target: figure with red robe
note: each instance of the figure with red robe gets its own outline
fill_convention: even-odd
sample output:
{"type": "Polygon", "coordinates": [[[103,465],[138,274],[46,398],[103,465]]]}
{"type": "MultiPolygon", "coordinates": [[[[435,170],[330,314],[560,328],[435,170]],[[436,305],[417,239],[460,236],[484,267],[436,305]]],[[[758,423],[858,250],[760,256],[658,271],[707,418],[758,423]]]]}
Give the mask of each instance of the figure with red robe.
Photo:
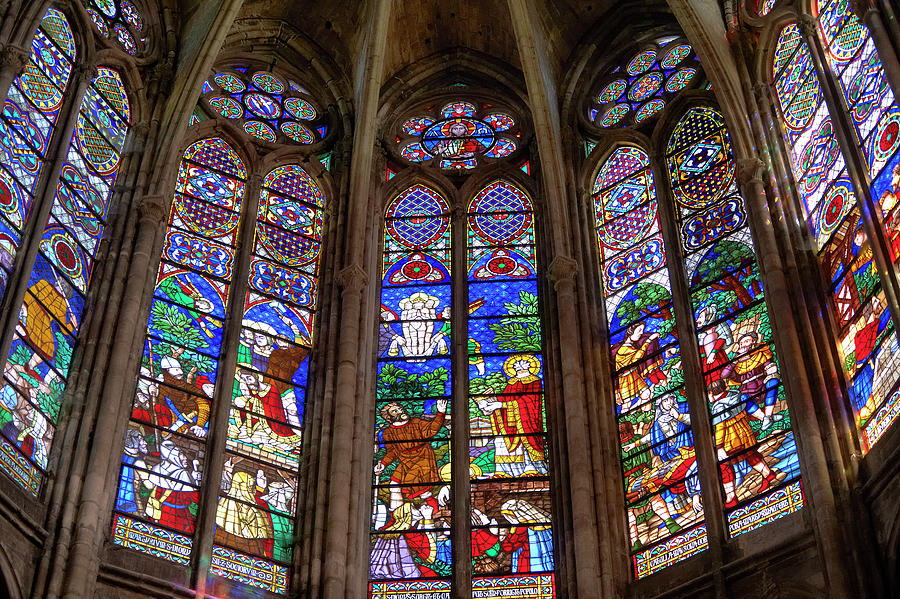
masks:
{"type": "Polygon", "coordinates": [[[502,394],[481,399],[478,404],[482,411],[490,416],[492,431],[496,436],[494,440],[496,469],[503,476],[513,477],[546,474],[547,470],[544,445],[543,400],[541,379],[537,376],[540,371],[540,363],[534,355],[521,354],[512,356],[505,361],[503,369],[509,378],[502,394]]]}

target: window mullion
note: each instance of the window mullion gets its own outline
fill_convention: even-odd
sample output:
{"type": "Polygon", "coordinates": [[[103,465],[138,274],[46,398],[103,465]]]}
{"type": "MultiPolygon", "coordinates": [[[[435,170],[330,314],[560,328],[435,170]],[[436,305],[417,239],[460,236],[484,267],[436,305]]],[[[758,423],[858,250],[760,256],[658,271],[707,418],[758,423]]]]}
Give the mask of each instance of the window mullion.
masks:
{"type": "Polygon", "coordinates": [[[700,353],[683,253],[680,245],[672,190],[668,176],[661,166],[662,157],[656,156],[651,159],[653,179],[657,185],[660,228],[663,239],[671,287],[677,334],[684,373],[684,385],[691,417],[695,452],[698,462],[702,500],[711,560],[714,565],[723,563],[723,546],[726,537],[722,496],[719,492],[720,480],[717,466],[718,462],[713,441],[714,433],[709,414],[699,358],[700,353]]]}
{"type": "Polygon", "coordinates": [[[453,347],[452,354],[453,382],[451,408],[452,422],[451,426],[452,518],[452,531],[451,540],[454,559],[453,580],[453,598],[458,599],[467,599],[471,597],[472,577],[472,561],[470,519],[469,431],[468,420],[468,296],[467,273],[467,215],[462,204],[457,204],[452,211],[451,220],[452,247],[451,252],[452,307],[451,336],[453,347]]]}
{"type": "MultiPolygon", "coordinates": [[[[856,135],[848,118],[839,89],[840,84],[825,60],[825,51],[818,35],[818,20],[808,15],[801,15],[798,25],[811,56],[814,68],[821,84],[822,94],[834,127],[834,133],[845,159],[847,173],[859,201],[859,205],[866,231],[870,239],[875,261],[882,279],[882,287],[894,322],[900,322],[900,283],[895,275],[883,229],[876,220],[877,211],[870,193],[870,183],[867,169],[859,145],[855,143],[856,135]]],[[[894,333],[900,335],[900,330],[894,333]]]]}
{"type": "Polygon", "coordinates": [[[229,307],[223,327],[222,349],[218,359],[217,385],[213,399],[209,427],[209,436],[206,447],[208,453],[204,470],[204,480],[200,489],[199,509],[193,555],[194,583],[199,595],[204,594],[211,560],[221,479],[225,460],[227,431],[232,401],[231,392],[236,370],[245,297],[249,286],[248,277],[255,232],[255,225],[260,197],[262,177],[256,173],[247,178],[242,215],[240,219],[234,274],[227,304],[229,307]]]}
{"type": "Polygon", "coordinates": [[[19,312],[18,307],[22,304],[38,251],[37,240],[41,235],[49,216],[55,196],[55,190],[72,141],[81,106],[91,81],[96,71],[96,67],[82,66],[75,69],[76,75],[72,93],[64,102],[60,112],[67,115],[62,128],[53,132],[45,164],[49,165],[35,187],[30,217],[23,228],[18,251],[10,271],[12,280],[4,301],[0,305],[0,320],[4,333],[0,341],[0,370],[4,370],[19,312]]]}

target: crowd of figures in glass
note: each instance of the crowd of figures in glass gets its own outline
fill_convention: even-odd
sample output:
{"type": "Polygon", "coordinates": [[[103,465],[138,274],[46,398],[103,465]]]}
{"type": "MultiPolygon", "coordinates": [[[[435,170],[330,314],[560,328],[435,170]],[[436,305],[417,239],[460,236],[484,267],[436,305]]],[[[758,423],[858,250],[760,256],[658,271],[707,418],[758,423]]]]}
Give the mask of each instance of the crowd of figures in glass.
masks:
{"type": "Polygon", "coordinates": [[[615,373],[615,394],[628,526],[636,576],[643,577],[704,550],[708,546],[691,423],[685,392],[680,347],[676,331],[672,294],[658,212],[656,190],[647,154],[634,146],[617,148],[602,166],[593,187],[612,360],[615,373]]]}
{"type": "Polygon", "coordinates": [[[245,166],[224,140],[214,138],[198,141],[188,148],[181,162],[151,308],[132,414],[126,434],[114,525],[114,542],[185,565],[189,563],[199,501],[199,488],[205,464],[205,448],[222,344],[222,331],[233,274],[235,242],[243,199],[246,174],[245,166]]]}
{"type": "Polygon", "coordinates": [[[468,367],[469,474],[471,485],[469,524],[475,588],[485,597],[554,597],[553,554],[540,331],[531,200],[508,181],[496,181],[482,190],[471,202],[467,221],[468,333],[466,356],[452,356],[451,238],[449,208],[442,196],[422,185],[411,186],[391,201],[386,214],[377,396],[370,596],[381,598],[400,591],[426,597],[449,589],[453,569],[450,536],[452,518],[462,516],[451,512],[450,413],[452,359],[464,360],[468,367]]]}
{"type": "Polygon", "coordinates": [[[302,427],[317,288],[318,271],[323,225],[324,195],[307,173],[297,166],[279,166],[263,180],[249,275],[250,289],[246,295],[226,443],[227,452],[216,516],[216,529],[211,572],[276,592],[286,592],[288,570],[292,553],[302,427]]]}
{"type": "MultiPolygon", "coordinates": [[[[776,94],[791,155],[791,166],[802,202],[801,207],[813,237],[828,285],[850,399],[864,451],[877,441],[900,412],[900,392],[896,389],[900,373],[900,352],[870,240],[822,92],[809,50],[797,25],[790,24],[781,31],[772,63],[776,94]]],[[[865,27],[851,14],[845,2],[830,2],[820,8],[820,25],[826,40],[830,65],[839,72],[850,110],[872,177],[880,173],[873,184],[873,198],[881,206],[886,224],[895,218],[896,204],[893,178],[896,158],[888,165],[889,157],[896,153],[898,127],[893,97],[883,77],[882,68],[865,27]]],[[[890,246],[897,236],[895,227],[887,226],[890,246]]]]}
{"type": "Polygon", "coordinates": [[[803,507],[799,464],[784,387],[776,355],[773,336],[745,207],[735,182],[735,165],[730,140],[722,115],[710,108],[691,108],[677,124],[667,144],[667,168],[674,195],[682,249],[685,259],[694,321],[698,334],[700,359],[712,423],[729,533],[734,536],[753,530],[803,507]]]}
{"type": "MultiPolygon", "coordinates": [[[[198,141],[187,150],[181,166],[151,311],[137,392],[126,441],[116,509],[115,536],[117,543],[180,563],[188,563],[197,516],[206,441],[218,376],[232,371],[222,362],[223,326],[234,273],[235,249],[246,175],[243,164],[226,142],[216,138],[198,141]]],[[[298,166],[282,166],[274,170],[263,180],[233,380],[228,388],[231,400],[226,436],[226,453],[215,517],[216,527],[210,572],[275,592],[285,592],[292,544],[303,413],[323,221],[324,196],[309,176],[298,166]]]]}
{"type": "MultiPolygon", "coordinates": [[[[103,234],[109,198],[118,172],[120,156],[129,127],[130,107],[119,72],[100,66],[90,83],[78,111],[75,129],[65,149],[66,154],[42,230],[34,263],[26,266],[31,269],[4,371],[4,382],[0,392],[0,466],[17,482],[36,495],[47,464],[63,391],[65,387],[91,277],[95,250],[103,234]]],[[[5,287],[25,222],[33,215],[33,196],[45,172],[46,154],[64,99],[75,55],[75,43],[63,13],[49,9],[35,34],[27,66],[11,85],[0,121],[0,212],[0,269],[5,287]]]]}

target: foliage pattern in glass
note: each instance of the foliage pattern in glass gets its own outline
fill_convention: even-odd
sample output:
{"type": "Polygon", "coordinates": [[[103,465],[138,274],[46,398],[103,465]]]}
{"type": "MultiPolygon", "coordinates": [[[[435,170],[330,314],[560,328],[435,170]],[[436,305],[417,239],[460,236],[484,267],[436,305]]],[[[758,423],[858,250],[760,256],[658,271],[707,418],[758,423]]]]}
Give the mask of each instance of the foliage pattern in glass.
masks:
{"type": "Polygon", "coordinates": [[[743,199],[735,183],[735,165],[730,138],[721,114],[712,108],[694,107],[685,113],[669,138],[667,149],[667,170],[676,201],[676,211],[682,249],[685,258],[705,388],[712,425],[729,532],[733,537],[774,521],[801,508],[800,469],[783,380],[776,355],[770,319],[743,199]],[[779,491],[786,488],[793,492],[791,501],[784,501],[779,491]]]}
{"type": "MultiPolygon", "coordinates": [[[[518,581],[520,596],[536,596],[542,591],[531,578],[538,574],[550,578],[542,596],[553,596],[554,546],[546,407],[543,388],[544,370],[542,335],[538,297],[533,205],[529,197],[517,186],[507,180],[496,180],[485,187],[472,198],[467,210],[468,334],[468,386],[470,506],[472,561],[475,588],[502,588],[499,581],[518,581]]],[[[506,597],[503,591],[484,591],[484,597],[506,597]]]]}
{"type": "Polygon", "coordinates": [[[387,580],[408,589],[449,583],[452,566],[450,537],[451,515],[450,490],[451,485],[449,402],[452,391],[451,370],[451,247],[449,206],[444,198],[426,185],[416,184],[403,191],[388,204],[385,217],[376,392],[375,451],[373,469],[373,499],[369,569],[370,597],[378,597],[387,580]]]}
{"type": "Polygon", "coordinates": [[[287,589],[287,572],[291,561],[304,405],[316,302],[320,248],[323,225],[324,194],[300,166],[287,165],[272,170],[263,181],[249,273],[249,290],[244,301],[240,341],[226,439],[226,458],[217,507],[215,540],[210,572],[274,592],[284,593],[287,589]]]}
{"type": "Polygon", "coordinates": [[[607,322],[613,366],[621,465],[630,543],[635,576],[640,579],[705,550],[708,544],[691,423],[686,397],[670,280],[660,225],[656,192],[648,155],[637,147],[619,146],[603,164],[594,182],[593,191],[607,322]]]}

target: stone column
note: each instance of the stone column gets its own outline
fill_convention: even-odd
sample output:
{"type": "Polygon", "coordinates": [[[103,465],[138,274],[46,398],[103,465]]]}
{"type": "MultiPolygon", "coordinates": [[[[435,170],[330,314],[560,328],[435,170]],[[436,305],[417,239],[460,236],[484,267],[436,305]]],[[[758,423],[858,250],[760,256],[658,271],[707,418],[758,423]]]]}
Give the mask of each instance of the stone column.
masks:
{"type": "Polygon", "coordinates": [[[712,576],[717,599],[725,599],[727,593],[723,568],[726,561],[725,549],[727,540],[727,532],[724,515],[725,511],[720,491],[721,483],[717,452],[713,441],[715,437],[707,399],[691,297],[682,249],[677,226],[678,221],[672,188],[663,166],[666,160],[664,153],[653,157],[651,161],[658,199],[660,227],[665,249],[681,360],[684,371],[684,387],[690,412],[695,454],[699,465],[699,476],[705,524],[707,529],[709,558],[712,568],[712,576]]]}
{"type": "Polygon", "coordinates": [[[468,353],[468,281],[465,270],[467,247],[467,215],[465,199],[458,199],[458,203],[452,207],[451,220],[451,264],[456,270],[451,270],[452,296],[455,300],[452,305],[451,336],[454,348],[451,353],[452,397],[450,407],[451,423],[451,492],[452,503],[451,540],[454,562],[452,596],[456,599],[469,599],[472,593],[472,561],[470,524],[471,504],[471,490],[469,444],[468,353]]]}
{"type": "MultiPolygon", "coordinates": [[[[365,456],[371,451],[371,437],[358,438],[355,432],[359,419],[370,419],[373,396],[360,373],[360,361],[375,357],[363,355],[375,332],[375,310],[370,310],[366,298],[370,281],[364,265],[369,254],[367,228],[372,214],[378,211],[373,207],[372,178],[380,93],[384,75],[385,51],[393,0],[374,0],[367,15],[369,20],[360,61],[357,66],[355,98],[358,108],[349,177],[348,205],[346,227],[346,246],[340,263],[345,266],[338,272],[337,283],[341,287],[337,349],[337,365],[331,414],[325,414],[323,419],[331,424],[331,440],[320,459],[326,464],[327,502],[320,571],[311,573],[311,578],[320,580],[321,590],[310,584],[309,593],[327,599],[340,599],[360,593],[362,588],[347,588],[357,585],[359,572],[349,571],[349,565],[364,561],[352,559],[368,541],[368,529],[360,526],[347,501],[354,479],[367,469],[365,456]]],[[[368,479],[357,483],[368,485],[368,479]]]]}
{"type": "Polygon", "coordinates": [[[263,177],[255,172],[247,177],[239,231],[241,231],[236,248],[237,257],[234,266],[226,319],[223,324],[223,337],[218,366],[216,391],[212,403],[212,413],[208,424],[207,453],[203,470],[203,479],[199,493],[199,508],[194,539],[193,561],[195,581],[194,587],[199,597],[205,596],[215,528],[219,494],[225,460],[227,431],[232,401],[232,383],[235,379],[245,298],[249,284],[248,275],[263,177]]]}
{"type": "Polygon", "coordinates": [[[892,90],[895,100],[900,99],[900,62],[882,18],[880,11],[872,4],[871,0],[849,0],[850,7],[854,14],[865,24],[869,31],[884,68],[884,73],[892,90]]]}
{"type": "Polygon", "coordinates": [[[567,488],[560,489],[560,495],[570,502],[572,519],[571,536],[563,546],[573,547],[571,553],[566,555],[573,565],[575,580],[568,581],[580,599],[599,597],[601,593],[612,593],[609,579],[601,579],[598,540],[600,536],[597,518],[598,504],[593,476],[594,460],[588,435],[588,420],[583,372],[586,355],[579,335],[572,333],[581,329],[574,280],[578,265],[572,258],[572,226],[568,218],[569,188],[567,182],[557,94],[539,10],[534,0],[507,0],[526,83],[540,156],[543,188],[549,227],[556,233],[547,239],[548,254],[552,256],[549,273],[558,293],[555,323],[558,335],[562,386],[555,422],[559,423],[560,444],[569,455],[587,458],[559,460],[569,467],[557,477],[567,488]]]}
{"type": "Polygon", "coordinates": [[[571,516],[571,540],[578,599],[600,598],[601,594],[599,567],[599,533],[595,504],[596,500],[590,459],[583,459],[590,450],[590,442],[586,425],[587,416],[584,404],[584,380],[582,372],[584,362],[581,347],[580,328],[574,313],[578,303],[575,280],[579,269],[576,260],[558,253],[547,268],[547,275],[556,293],[556,326],[559,338],[559,359],[562,388],[559,397],[563,411],[561,420],[566,424],[559,427],[561,442],[568,455],[568,472],[555,479],[567,482],[567,489],[560,489],[562,497],[569,497],[571,516]]]}
{"type": "MultiPolygon", "coordinates": [[[[807,500],[832,599],[851,598],[840,524],[826,456],[813,400],[812,390],[803,367],[790,368],[790,376],[785,378],[789,389],[788,398],[793,419],[807,500]]],[[[766,298],[772,321],[772,328],[778,341],[783,372],[787,372],[785,365],[803,365],[804,358],[792,313],[792,307],[783,269],[771,227],[762,175],[765,164],[756,158],[738,160],[736,175],[747,205],[757,244],[756,252],[766,281],[766,298]]]]}
{"type": "MultiPolygon", "coordinates": [[[[61,595],[69,599],[80,599],[95,585],[100,551],[105,533],[104,523],[108,520],[112,498],[105,492],[110,470],[118,466],[125,423],[130,413],[131,401],[110,401],[105,409],[100,410],[93,432],[92,450],[102,449],[105,453],[89,461],[80,497],[76,496],[66,500],[77,510],[71,532],[67,530],[60,533],[72,536],[68,560],[58,558],[46,597],[50,599],[61,595]]],[[[113,352],[104,386],[107,397],[121,398],[127,384],[134,384],[134,374],[128,370],[136,329],[141,329],[144,282],[151,273],[151,260],[155,262],[155,252],[167,213],[168,201],[160,196],[146,196],[141,200],[139,224],[128,276],[130,284],[126,289],[123,297],[114,347],[127,347],[127,351],[113,352]],[[120,326],[124,322],[134,326],[120,326]]],[[[66,546],[61,537],[59,545],[66,546]]]]}
{"type": "MultiPolygon", "coordinates": [[[[352,465],[348,452],[352,451],[355,407],[357,402],[358,348],[362,334],[361,327],[361,314],[362,296],[368,284],[368,275],[359,264],[351,264],[338,272],[337,283],[341,287],[340,332],[337,354],[337,375],[331,444],[330,448],[331,462],[325,531],[326,539],[324,562],[322,597],[328,599],[341,599],[351,594],[346,588],[348,549],[348,533],[352,516],[346,508],[346,497],[352,485],[352,465]]],[[[368,439],[362,442],[365,447],[370,447],[368,439]]]]}

